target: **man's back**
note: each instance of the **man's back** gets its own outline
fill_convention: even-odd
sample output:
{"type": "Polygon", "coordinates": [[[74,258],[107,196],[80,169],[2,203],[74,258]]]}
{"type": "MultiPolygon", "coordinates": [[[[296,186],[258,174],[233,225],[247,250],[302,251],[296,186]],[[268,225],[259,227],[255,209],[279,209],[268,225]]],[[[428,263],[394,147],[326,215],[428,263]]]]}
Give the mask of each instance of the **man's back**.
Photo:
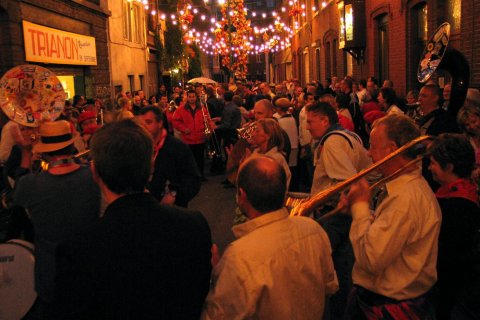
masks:
{"type": "Polygon", "coordinates": [[[21,206],[28,210],[35,232],[35,253],[36,257],[35,272],[35,285],[37,293],[46,301],[50,301],[53,297],[55,270],[55,251],[57,245],[73,234],[84,234],[98,219],[100,212],[100,190],[93,180],[91,172],[89,167],[80,167],[79,169],[67,174],[54,175],[48,172],[42,172],[38,174],[29,174],[21,178],[17,183],[14,195],[15,204],[21,206]]]}
{"type": "Polygon", "coordinates": [[[213,279],[215,287],[207,298],[205,318],[241,319],[254,317],[261,319],[321,319],[324,308],[325,296],[334,293],[338,287],[331,257],[330,243],[326,234],[317,223],[310,219],[301,217],[289,218],[286,209],[280,209],[236,226],[233,230],[238,239],[228,247],[220,262],[214,270],[213,279]]]}
{"type": "Polygon", "coordinates": [[[211,267],[210,262],[211,237],[207,222],[199,213],[161,205],[149,194],[139,193],[122,197],[111,204],[107,209],[104,217],[96,228],[82,239],[77,238],[65,244],[58,252],[58,287],[57,306],[62,317],[72,319],[146,319],[150,318],[163,319],[195,319],[199,317],[202,304],[208,291],[211,267]]]}

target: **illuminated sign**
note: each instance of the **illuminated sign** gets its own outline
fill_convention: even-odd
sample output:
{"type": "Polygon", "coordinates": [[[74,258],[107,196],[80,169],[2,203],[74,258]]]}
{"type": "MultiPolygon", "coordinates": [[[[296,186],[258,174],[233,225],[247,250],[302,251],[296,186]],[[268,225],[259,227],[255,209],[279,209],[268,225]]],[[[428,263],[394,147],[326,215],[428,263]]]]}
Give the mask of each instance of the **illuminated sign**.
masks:
{"type": "Polygon", "coordinates": [[[351,4],[347,4],[349,5],[345,5],[345,27],[346,37],[346,41],[353,41],[354,37],[354,33],[353,16],[353,8],[351,4]]]}
{"type": "Polygon", "coordinates": [[[67,32],[31,23],[27,21],[23,21],[23,26],[24,42],[26,57],[26,61],[48,63],[76,65],[97,65],[95,38],[93,37],[67,32]]]}

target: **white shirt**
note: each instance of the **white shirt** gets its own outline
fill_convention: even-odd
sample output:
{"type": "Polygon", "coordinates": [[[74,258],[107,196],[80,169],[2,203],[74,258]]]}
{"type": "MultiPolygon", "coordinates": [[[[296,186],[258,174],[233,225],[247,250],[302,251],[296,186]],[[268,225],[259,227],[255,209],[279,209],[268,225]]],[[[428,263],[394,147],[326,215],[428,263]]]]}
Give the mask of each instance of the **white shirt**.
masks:
{"type": "Polygon", "coordinates": [[[435,196],[428,184],[421,175],[420,169],[404,174],[387,183],[386,188],[388,195],[379,205],[372,216],[367,202],[358,202],[352,206],[352,214],[353,220],[350,232],[350,238],[355,256],[355,262],[352,275],[353,282],[373,292],[398,300],[415,298],[425,293],[435,284],[437,277],[436,266],[438,246],[438,239],[441,223],[441,211],[435,196]]]}
{"type": "Polygon", "coordinates": [[[298,131],[297,125],[295,119],[291,114],[287,114],[278,118],[278,122],[280,126],[288,135],[291,147],[291,151],[288,163],[290,167],[294,167],[297,165],[298,155],[299,136],[298,131]]]}
{"type": "Polygon", "coordinates": [[[331,257],[330,243],[325,231],[312,219],[304,217],[289,217],[288,210],[282,208],[233,227],[233,232],[238,239],[227,248],[218,265],[214,268],[212,278],[213,285],[207,297],[202,319],[270,319],[283,320],[300,319],[304,320],[315,319],[322,319],[326,296],[334,293],[339,288],[331,257]]]}
{"type": "Polygon", "coordinates": [[[299,140],[300,146],[305,147],[303,146],[309,145],[312,141],[312,137],[309,130],[307,128],[307,115],[306,108],[304,107],[303,106],[299,114],[299,140]]]}

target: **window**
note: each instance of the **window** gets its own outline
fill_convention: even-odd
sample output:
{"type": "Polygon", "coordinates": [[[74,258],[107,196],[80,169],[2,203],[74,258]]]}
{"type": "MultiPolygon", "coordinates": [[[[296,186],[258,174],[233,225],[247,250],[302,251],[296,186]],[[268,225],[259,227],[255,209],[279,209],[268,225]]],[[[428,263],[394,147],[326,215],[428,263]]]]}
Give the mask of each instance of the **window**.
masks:
{"type": "Polygon", "coordinates": [[[130,7],[130,3],[126,1],[124,1],[123,6],[123,33],[124,39],[129,40],[131,39],[131,22],[130,7]]]}
{"type": "Polygon", "coordinates": [[[326,78],[330,78],[332,77],[331,60],[331,44],[328,40],[325,45],[325,62],[326,74],[326,78]]]}
{"type": "Polygon", "coordinates": [[[343,53],[344,59],[344,74],[349,76],[353,76],[353,57],[351,54],[344,51],[343,53]]]}
{"type": "Polygon", "coordinates": [[[128,75],[130,88],[130,91],[132,94],[133,97],[133,93],[135,90],[134,79],[134,75],[128,75]]]}
{"type": "Polygon", "coordinates": [[[140,85],[140,90],[144,90],[144,75],[139,75],[140,85]]]}
{"type": "Polygon", "coordinates": [[[116,96],[123,91],[123,86],[121,85],[115,85],[114,88],[115,96],[116,96]]]}
{"type": "Polygon", "coordinates": [[[262,63],[262,56],[264,55],[260,54],[256,54],[256,62],[258,63],[262,63]]]}
{"type": "Polygon", "coordinates": [[[451,31],[452,33],[456,32],[460,32],[461,18],[461,0],[451,0],[445,2],[446,4],[446,20],[450,23],[451,27],[451,31]]]}
{"type": "Polygon", "coordinates": [[[338,44],[337,39],[333,39],[332,44],[332,69],[333,75],[337,76],[337,58],[338,44]]]}
{"type": "Polygon", "coordinates": [[[411,19],[409,35],[410,41],[410,53],[407,58],[408,58],[409,71],[407,89],[419,89],[420,85],[417,80],[417,69],[424,49],[428,40],[428,7],[426,3],[420,3],[412,8],[410,12],[410,19],[411,19]]]}
{"type": "Polygon", "coordinates": [[[307,47],[305,47],[303,52],[304,68],[303,75],[304,73],[304,82],[305,84],[310,82],[311,78],[310,77],[310,65],[309,52],[309,48],[307,47]]]}
{"type": "Polygon", "coordinates": [[[378,66],[377,64],[379,83],[382,83],[384,80],[389,78],[388,69],[388,15],[383,13],[377,20],[377,44],[378,66]]]}
{"type": "Polygon", "coordinates": [[[143,21],[142,16],[142,12],[141,8],[139,4],[127,1],[124,1],[123,12],[123,33],[124,39],[133,42],[138,43],[142,43],[143,21]]]}
{"type": "Polygon", "coordinates": [[[320,49],[318,46],[315,50],[315,65],[316,73],[317,75],[316,80],[321,80],[321,60],[320,49]]]}

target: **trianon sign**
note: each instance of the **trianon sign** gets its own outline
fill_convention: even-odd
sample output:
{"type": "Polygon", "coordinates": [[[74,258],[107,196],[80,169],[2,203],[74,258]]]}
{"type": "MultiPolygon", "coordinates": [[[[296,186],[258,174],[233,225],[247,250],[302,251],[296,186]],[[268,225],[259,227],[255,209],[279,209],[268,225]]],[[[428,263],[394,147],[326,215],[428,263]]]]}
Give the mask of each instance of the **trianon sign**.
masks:
{"type": "Polygon", "coordinates": [[[24,45],[26,56],[26,61],[48,63],[76,65],[97,65],[95,38],[93,37],[67,32],[56,29],[46,27],[23,20],[24,45]]]}

